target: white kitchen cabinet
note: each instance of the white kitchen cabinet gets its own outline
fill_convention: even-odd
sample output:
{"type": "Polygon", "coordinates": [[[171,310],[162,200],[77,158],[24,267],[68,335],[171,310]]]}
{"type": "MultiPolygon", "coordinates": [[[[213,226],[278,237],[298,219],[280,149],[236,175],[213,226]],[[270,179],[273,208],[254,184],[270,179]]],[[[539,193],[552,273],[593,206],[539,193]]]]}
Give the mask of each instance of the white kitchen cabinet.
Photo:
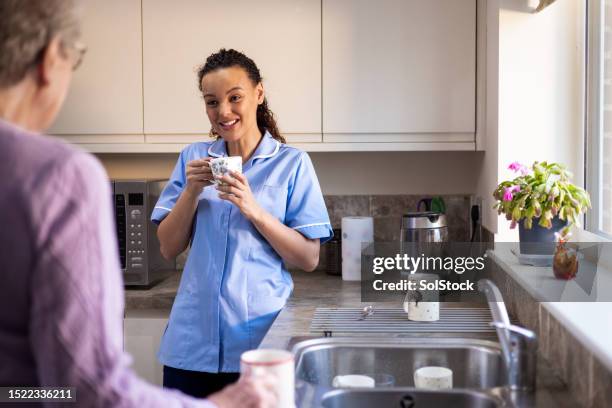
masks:
{"type": "Polygon", "coordinates": [[[473,150],[475,138],[476,80],[476,0],[330,0],[323,0],[322,46],[323,96],[323,126],[324,142],[343,143],[393,142],[430,143],[446,142],[460,147],[463,142],[473,150]]]}
{"type": "Polygon", "coordinates": [[[165,330],[167,323],[169,311],[165,310],[127,310],[124,320],[124,350],[132,356],[133,360],[132,366],[135,372],[142,378],[153,384],[162,386],[163,380],[163,367],[159,362],[156,356],[160,346],[161,338],[165,330]]]}
{"type": "Polygon", "coordinates": [[[94,0],[87,3],[84,26],[84,40],[89,49],[83,64],[76,73],[64,108],[51,132],[96,153],[157,153],[178,152],[189,143],[206,139],[210,127],[198,88],[196,72],[207,56],[223,47],[241,50],[254,59],[262,73],[269,102],[289,143],[307,151],[417,151],[482,149],[485,129],[487,52],[486,0],[276,0],[220,2],[209,0],[183,0],[179,3],[160,0],[94,0]]]}
{"type": "Polygon", "coordinates": [[[185,0],[177,3],[164,0],[142,0],[143,14],[144,108],[144,127],[148,143],[186,143],[205,139],[210,127],[199,90],[196,72],[207,56],[223,47],[238,49],[254,60],[262,74],[270,107],[277,117],[280,130],[291,142],[321,142],[321,6],[319,0],[239,0],[228,2],[208,0],[185,0]]]}
{"type": "Polygon", "coordinates": [[[68,140],[84,143],[115,142],[143,142],[142,69],[141,0],[96,0],[85,3],[82,28],[83,34],[82,39],[88,48],[82,64],[74,74],[70,90],[62,110],[55,124],[50,130],[51,134],[67,135],[68,140]]]}

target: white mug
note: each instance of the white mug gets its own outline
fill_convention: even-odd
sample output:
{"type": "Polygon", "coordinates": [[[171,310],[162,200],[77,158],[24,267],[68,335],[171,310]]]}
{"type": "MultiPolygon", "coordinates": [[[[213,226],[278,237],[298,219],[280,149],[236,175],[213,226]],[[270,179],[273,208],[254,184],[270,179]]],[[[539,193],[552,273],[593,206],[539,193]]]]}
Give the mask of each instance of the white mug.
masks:
{"type": "MultiPolygon", "coordinates": [[[[439,292],[431,290],[426,291],[417,290],[415,291],[409,291],[406,295],[403,306],[409,320],[416,321],[424,321],[429,322],[440,320],[439,292]]],[[[414,274],[409,276],[409,280],[415,282],[418,288],[421,281],[433,283],[439,278],[438,275],[432,274],[414,274]]]]}
{"type": "Polygon", "coordinates": [[[216,184],[220,184],[222,183],[218,178],[228,174],[232,171],[242,173],[242,156],[230,156],[228,157],[223,157],[215,158],[210,161],[210,166],[213,176],[216,178],[212,181],[216,184]]]}
{"type": "Polygon", "coordinates": [[[295,396],[294,361],[293,354],[288,351],[273,349],[257,349],[242,353],[240,361],[240,368],[241,376],[260,376],[265,375],[274,378],[274,391],[277,397],[277,408],[295,408],[295,396]]]}
{"type": "Polygon", "coordinates": [[[428,389],[449,389],[453,388],[453,373],[451,369],[445,367],[433,366],[428,366],[417,369],[414,373],[415,388],[428,389]]]}

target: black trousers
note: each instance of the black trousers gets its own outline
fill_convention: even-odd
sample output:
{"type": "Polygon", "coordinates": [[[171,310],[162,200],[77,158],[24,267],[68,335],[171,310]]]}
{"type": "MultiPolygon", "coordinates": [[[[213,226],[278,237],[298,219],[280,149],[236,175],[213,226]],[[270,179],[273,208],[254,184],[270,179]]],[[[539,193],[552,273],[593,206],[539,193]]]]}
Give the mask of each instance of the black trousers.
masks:
{"type": "Polygon", "coordinates": [[[211,373],[185,370],[164,366],[163,369],[163,388],[169,388],[176,389],[188,395],[199,398],[203,398],[222,389],[226,386],[235,382],[239,379],[240,373],[211,373]]]}

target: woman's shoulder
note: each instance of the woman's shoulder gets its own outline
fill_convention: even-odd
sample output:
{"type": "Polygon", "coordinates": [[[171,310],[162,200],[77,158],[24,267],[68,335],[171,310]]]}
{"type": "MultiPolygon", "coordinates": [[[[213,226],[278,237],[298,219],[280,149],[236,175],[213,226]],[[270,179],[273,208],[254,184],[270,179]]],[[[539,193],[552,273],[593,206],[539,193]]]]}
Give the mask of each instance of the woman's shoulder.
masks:
{"type": "Polygon", "coordinates": [[[293,146],[288,145],[285,143],[278,142],[279,144],[278,150],[279,148],[278,154],[284,159],[296,160],[296,164],[300,162],[304,157],[308,157],[307,152],[293,146]]]}

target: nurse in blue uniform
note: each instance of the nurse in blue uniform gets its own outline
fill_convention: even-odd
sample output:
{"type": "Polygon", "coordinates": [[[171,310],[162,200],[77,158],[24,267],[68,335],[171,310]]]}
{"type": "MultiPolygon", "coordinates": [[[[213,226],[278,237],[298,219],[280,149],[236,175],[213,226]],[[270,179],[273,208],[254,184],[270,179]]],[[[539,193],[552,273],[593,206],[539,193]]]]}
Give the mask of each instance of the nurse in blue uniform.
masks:
{"type": "Polygon", "coordinates": [[[152,221],[159,224],[158,234],[163,255],[171,260],[191,244],[187,260],[158,356],[164,367],[164,386],[179,389],[191,395],[203,397],[238,379],[240,353],[257,348],[292,291],[292,279],[285,266],[285,262],[311,272],[318,264],[320,244],[332,237],[331,226],[318,181],[309,156],[304,152],[286,145],[268,108],[260,73],[254,62],[239,51],[223,49],[208,57],[198,74],[199,84],[214,140],[191,144],[182,151],[169,181],[152,214],[152,221]],[[243,160],[243,173],[224,177],[222,186],[215,186],[209,164],[211,158],[240,155],[243,160]]]}

